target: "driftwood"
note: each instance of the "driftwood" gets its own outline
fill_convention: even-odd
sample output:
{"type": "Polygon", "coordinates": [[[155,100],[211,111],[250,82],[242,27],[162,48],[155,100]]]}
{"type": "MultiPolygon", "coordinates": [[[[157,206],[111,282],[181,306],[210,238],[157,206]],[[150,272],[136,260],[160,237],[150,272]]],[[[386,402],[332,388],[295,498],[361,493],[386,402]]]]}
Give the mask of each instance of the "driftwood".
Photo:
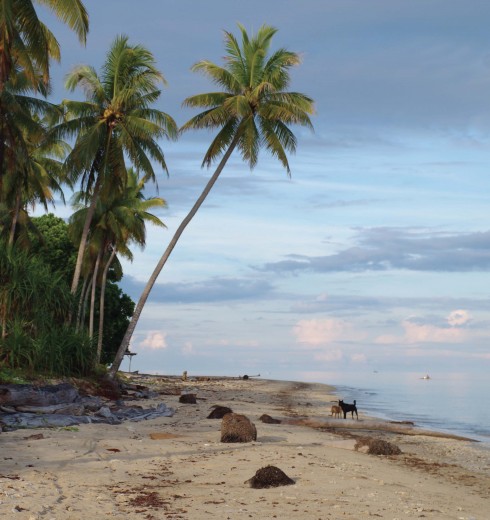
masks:
{"type": "Polygon", "coordinates": [[[15,407],[16,411],[21,412],[41,414],[56,414],[73,415],[77,416],[83,414],[85,410],[85,406],[81,403],[70,403],[66,404],[58,404],[47,406],[37,406],[21,405],[15,407]]]}
{"type": "Polygon", "coordinates": [[[10,430],[20,428],[59,427],[66,427],[86,423],[96,423],[119,424],[124,421],[138,421],[173,415],[175,411],[162,403],[153,408],[129,407],[119,401],[109,403],[108,399],[103,399],[97,396],[80,396],[77,389],[68,383],[57,385],[39,387],[28,385],[0,385],[0,429],[10,430]]]}
{"type": "Polygon", "coordinates": [[[62,383],[57,385],[37,386],[24,384],[20,385],[0,385],[0,405],[14,406],[19,405],[41,406],[46,406],[63,403],[71,403],[75,401],[79,398],[78,390],[72,385],[68,383],[62,383]]]}

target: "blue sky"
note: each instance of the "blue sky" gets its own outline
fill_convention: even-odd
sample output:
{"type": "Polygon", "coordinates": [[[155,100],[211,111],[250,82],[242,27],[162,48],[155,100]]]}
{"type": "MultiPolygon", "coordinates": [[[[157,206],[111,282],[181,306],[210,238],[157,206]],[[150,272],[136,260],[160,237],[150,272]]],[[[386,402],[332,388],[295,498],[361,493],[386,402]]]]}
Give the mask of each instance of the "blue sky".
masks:
{"type": "MultiPolygon", "coordinates": [[[[133,0],[86,0],[91,22],[87,47],[80,47],[74,35],[56,23],[49,22],[62,46],[62,64],[53,66],[54,100],[82,95],[63,92],[63,76],[76,64],[87,63],[99,68],[115,35],[124,34],[152,50],[168,83],[158,106],[182,124],[194,113],[180,107],[184,97],[216,89],[204,78],[189,71],[191,65],[204,58],[220,63],[223,55],[223,30],[237,32],[237,21],[253,32],[265,23],[278,28],[272,48],[285,47],[302,55],[303,64],[294,71],[291,88],[315,99],[314,134],[297,127],[298,151],[290,158],[292,178],[264,152],[254,172],[233,156],[209,198],[185,232],[154,287],[134,335],[132,368],[147,372],[232,375],[257,374],[268,377],[323,381],[333,372],[408,370],[421,373],[447,371],[489,371],[489,312],[490,228],[488,220],[488,176],[490,132],[490,3],[484,0],[449,2],[445,0],[360,0],[178,1],[144,0],[136,5],[133,0]]],[[[204,133],[187,133],[177,143],[162,142],[171,176],[159,175],[159,192],[169,206],[159,214],[169,229],[150,229],[145,251],[136,250],[133,264],[125,263],[123,288],[137,301],[145,283],[177,227],[201,191],[212,172],[199,168],[211,136],[204,133]]],[[[65,217],[71,210],[57,206],[57,213],[65,217]]]]}

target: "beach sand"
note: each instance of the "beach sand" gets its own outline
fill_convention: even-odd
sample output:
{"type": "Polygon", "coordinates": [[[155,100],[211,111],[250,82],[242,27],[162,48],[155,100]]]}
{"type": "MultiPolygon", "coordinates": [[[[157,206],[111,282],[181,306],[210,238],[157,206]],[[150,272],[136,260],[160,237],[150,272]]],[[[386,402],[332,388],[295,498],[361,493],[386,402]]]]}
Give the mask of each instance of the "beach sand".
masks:
{"type": "Polygon", "coordinates": [[[119,518],[141,520],[164,519],[353,519],[379,518],[388,519],[422,518],[439,519],[490,519],[490,453],[475,442],[434,436],[431,432],[423,435],[409,426],[392,424],[367,418],[360,409],[359,421],[329,418],[331,404],[337,399],[327,385],[256,379],[213,378],[183,382],[179,378],[135,376],[138,384],[150,385],[160,393],[158,398],[135,403],[146,407],[163,402],[175,409],[175,415],[137,423],[127,422],[120,425],[92,424],[64,429],[17,430],[0,434],[0,519],[69,520],[119,518]],[[212,405],[223,405],[249,417],[257,426],[257,441],[243,444],[220,443],[221,420],[206,419],[212,405]],[[265,489],[252,489],[245,482],[266,465],[277,466],[295,481],[294,485],[265,489]],[[403,451],[400,455],[378,456],[355,450],[356,441],[360,435],[381,438],[397,445],[403,451]],[[197,393],[197,404],[181,404],[178,397],[183,389],[197,393]],[[265,424],[258,420],[263,413],[282,420],[281,424],[265,424]]]}

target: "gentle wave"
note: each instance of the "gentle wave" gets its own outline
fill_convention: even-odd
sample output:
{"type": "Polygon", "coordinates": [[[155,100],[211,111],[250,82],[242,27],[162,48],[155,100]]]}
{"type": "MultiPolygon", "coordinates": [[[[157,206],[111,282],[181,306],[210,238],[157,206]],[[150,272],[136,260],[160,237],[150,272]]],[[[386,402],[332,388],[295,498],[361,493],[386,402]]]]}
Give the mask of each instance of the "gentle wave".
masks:
{"type": "Polygon", "coordinates": [[[490,382],[487,375],[481,375],[456,373],[431,375],[429,379],[422,379],[423,375],[411,373],[389,373],[333,374],[328,383],[336,387],[338,396],[348,402],[357,401],[358,409],[369,415],[389,420],[403,421],[412,421],[419,427],[469,437],[490,444],[490,407],[486,398],[490,392],[490,382]]]}

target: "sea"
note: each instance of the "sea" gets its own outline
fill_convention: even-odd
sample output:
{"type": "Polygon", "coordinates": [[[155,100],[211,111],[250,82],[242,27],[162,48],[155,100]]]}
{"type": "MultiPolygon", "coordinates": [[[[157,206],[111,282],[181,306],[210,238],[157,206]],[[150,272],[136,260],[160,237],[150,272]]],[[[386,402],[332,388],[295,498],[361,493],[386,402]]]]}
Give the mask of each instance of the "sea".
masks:
{"type": "Polygon", "coordinates": [[[484,447],[490,449],[490,378],[488,374],[473,374],[453,372],[424,374],[411,372],[396,372],[371,371],[355,373],[351,372],[345,373],[331,372],[323,382],[335,386],[338,397],[351,404],[356,399],[358,409],[370,416],[395,421],[412,421],[418,427],[463,436],[485,443],[484,447]]]}

